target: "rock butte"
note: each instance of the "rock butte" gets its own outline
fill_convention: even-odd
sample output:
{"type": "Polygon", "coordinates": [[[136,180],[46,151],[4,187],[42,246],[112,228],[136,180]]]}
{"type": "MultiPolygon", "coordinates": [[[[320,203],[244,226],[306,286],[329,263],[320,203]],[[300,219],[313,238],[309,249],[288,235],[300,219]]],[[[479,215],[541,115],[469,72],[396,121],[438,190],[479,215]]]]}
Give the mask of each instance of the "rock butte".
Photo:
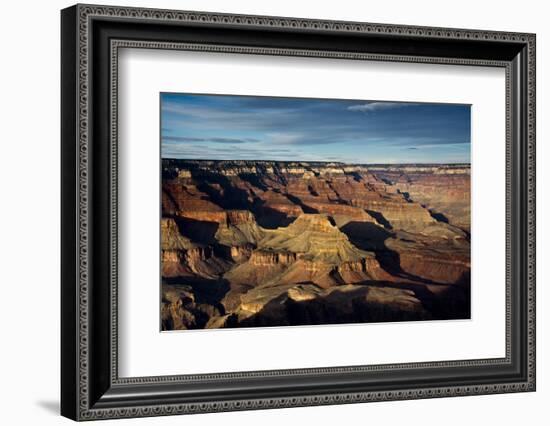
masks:
{"type": "Polygon", "coordinates": [[[161,314],[163,330],[265,326],[301,325],[462,318],[470,318],[470,168],[469,164],[435,165],[374,165],[310,162],[177,160],[165,159],[162,164],[162,214],[161,227],[162,295],[161,314]]]}

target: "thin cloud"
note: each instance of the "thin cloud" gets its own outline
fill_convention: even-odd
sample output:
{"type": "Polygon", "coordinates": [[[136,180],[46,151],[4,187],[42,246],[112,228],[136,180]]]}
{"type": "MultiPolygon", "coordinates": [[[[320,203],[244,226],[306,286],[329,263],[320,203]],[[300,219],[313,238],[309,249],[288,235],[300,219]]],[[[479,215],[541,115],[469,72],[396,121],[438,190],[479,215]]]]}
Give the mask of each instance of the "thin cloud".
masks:
{"type": "Polygon", "coordinates": [[[385,110],[399,108],[409,106],[414,104],[408,103],[384,102],[367,102],[367,103],[352,105],[347,107],[347,110],[351,111],[362,112],[369,113],[367,112],[372,112],[380,110],[385,110]]]}
{"type": "Polygon", "coordinates": [[[274,125],[282,125],[291,121],[295,115],[300,113],[298,109],[267,107],[262,107],[254,109],[250,108],[249,109],[239,108],[238,100],[232,109],[221,105],[213,105],[209,107],[194,105],[187,105],[171,102],[166,102],[162,107],[162,113],[171,113],[179,120],[195,122],[208,121],[211,123],[223,123],[224,127],[228,128],[248,129],[269,128],[274,125]]]}
{"type": "Polygon", "coordinates": [[[235,138],[213,137],[192,137],[170,136],[163,136],[163,141],[182,142],[203,142],[226,143],[256,143],[261,141],[259,139],[251,138],[235,138]]]}
{"type": "MultiPolygon", "coordinates": [[[[199,158],[203,159],[207,158],[218,159],[236,158],[260,159],[267,156],[272,159],[283,159],[293,155],[290,150],[278,148],[272,148],[268,147],[259,149],[244,148],[238,145],[218,145],[217,147],[205,145],[181,144],[169,144],[163,143],[162,148],[162,158],[199,158]]],[[[300,154],[294,153],[295,156],[300,154]]]]}

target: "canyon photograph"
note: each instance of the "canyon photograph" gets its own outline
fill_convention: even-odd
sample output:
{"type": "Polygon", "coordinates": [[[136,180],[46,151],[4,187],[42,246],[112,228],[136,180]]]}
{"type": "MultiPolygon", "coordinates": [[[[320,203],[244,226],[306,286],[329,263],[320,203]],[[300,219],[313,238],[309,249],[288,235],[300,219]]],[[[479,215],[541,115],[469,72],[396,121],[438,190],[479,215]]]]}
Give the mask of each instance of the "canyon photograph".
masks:
{"type": "Polygon", "coordinates": [[[432,320],[458,320],[471,319],[470,246],[470,105],[282,97],[160,93],[161,184],[160,257],[160,329],[164,331],[233,328],[298,326],[432,320]]]}

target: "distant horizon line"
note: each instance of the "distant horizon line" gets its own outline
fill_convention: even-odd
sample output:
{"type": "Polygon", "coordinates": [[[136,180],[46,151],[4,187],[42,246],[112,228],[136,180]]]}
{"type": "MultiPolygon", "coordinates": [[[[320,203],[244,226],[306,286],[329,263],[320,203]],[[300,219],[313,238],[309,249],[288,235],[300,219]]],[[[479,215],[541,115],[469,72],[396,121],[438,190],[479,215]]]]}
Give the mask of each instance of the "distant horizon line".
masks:
{"type": "Polygon", "coordinates": [[[397,163],[386,162],[388,163],[380,162],[373,163],[355,162],[349,162],[330,160],[267,160],[245,159],[195,159],[185,158],[161,157],[161,160],[191,161],[229,162],[266,162],[289,163],[328,163],[350,165],[402,165],[467,165],[471,166],[471,162],[420,162],[402,163],[396,162],[397,163]]]}

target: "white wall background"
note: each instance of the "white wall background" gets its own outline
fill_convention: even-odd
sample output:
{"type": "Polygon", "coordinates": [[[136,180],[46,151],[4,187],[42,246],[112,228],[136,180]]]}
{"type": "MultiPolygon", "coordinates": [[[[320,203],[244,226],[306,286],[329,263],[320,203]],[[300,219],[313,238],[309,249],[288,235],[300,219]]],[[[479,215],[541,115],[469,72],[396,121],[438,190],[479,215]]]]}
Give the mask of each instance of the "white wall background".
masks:
{"type": "MultiPolygon", "coordinates": [[[[59,392],[59,122],[59,10],[73,3],[65,1],[52,0],[47,2],[31,1],[11,2],[2,6],[0,86],[1,123],[0,128],[0,321],[2,341],[0,348],[0,420],[5,425],[31,424],[52,425],[70,423],[58,416],[59,392]]],[[[196,416],[108,421],[101,424],[158,424],[217,425],[298,424],[305,422],[331,426],[346,420],[385,425],[441,423],[445,426],[475,424],[483,421],[498,425],[545,424],[550,416],[547,407],[550,400],[550,293],[547,288],[550,272],[543,267],[550,256],[550,230],[545,218],[550,217],[550,203],[547,188],[550,183],[550,149],[547,143],[550,127],[545,119],[550,113],[549,79],[550,73],[550,34],[544,2],[535,0],[513,1],[506,0],[485,2],[466,0],[450,3],[430,0],[373,2],[342,0],[334,2],[283,0],[256,1],[246,0],[206,0],[114,1],[103,0],[103,4],[120,4],[136,6],[390,23],[531,32],[537,33],[538,162],[538,293],[538,389],[536,393],[395,402],[202,415],[196,416]]]]}

